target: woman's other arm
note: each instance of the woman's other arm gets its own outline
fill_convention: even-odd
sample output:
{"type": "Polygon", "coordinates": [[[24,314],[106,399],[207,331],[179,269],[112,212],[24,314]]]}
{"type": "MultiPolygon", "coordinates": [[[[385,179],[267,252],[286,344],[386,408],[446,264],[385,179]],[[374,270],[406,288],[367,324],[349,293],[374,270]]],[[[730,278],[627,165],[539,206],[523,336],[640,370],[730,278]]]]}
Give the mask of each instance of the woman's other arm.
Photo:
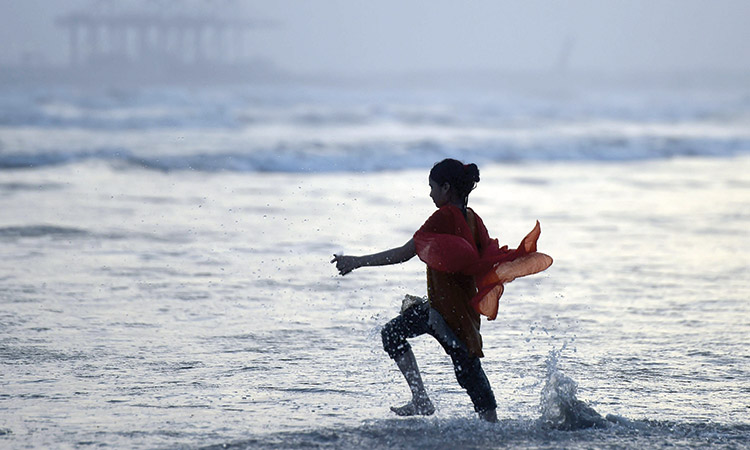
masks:
{"type": "Polygon", "coordinates": [[[378,253],[361,256],[335,255],[331,263],[336,263],[336,267],[340,274],[344,275],[355,269],[366,266],[377,266],[397,264],[407,261],[416,255],[416,247],[412,238],[407,243],[400,247],[391,249],[378,253]]]}

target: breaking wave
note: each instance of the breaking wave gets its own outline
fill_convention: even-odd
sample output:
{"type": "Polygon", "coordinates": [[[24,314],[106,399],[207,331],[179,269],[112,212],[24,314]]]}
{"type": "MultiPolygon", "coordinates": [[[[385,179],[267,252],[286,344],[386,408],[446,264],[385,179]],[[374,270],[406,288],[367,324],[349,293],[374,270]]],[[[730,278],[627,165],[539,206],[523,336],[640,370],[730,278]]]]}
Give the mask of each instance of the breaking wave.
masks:
{"type": "Polygon", "coordinates": [[[563,95],[538,95],[531,93],[419,93],[400,91],[313,89],[297,87],[284,90],[225,89],[191,91],[176,89],[115,90],[93,93],[56,90],[0,93],[0,170],[32,169],[97,161],[123,168],[139,168],[159,171],[252,172],[365,172],[427,167],[447,156],[483,163],[537,161],[622,161],[693,156],[728,157],[750,153],[750,101],[747,93],[623,92],[576,92],[563,95]]]}
{"type": "Polygon", "coordinates": [[[483,164],[490,163],[515,163],[529,161],[626,161],[680,157],[728,157],[750,153],[750,139],[695,139],[646,137],[628,140],[613,138],[592,137],[585,139],[533,143],[505,142],[485,142],[457,145],[437,141],[388,143],[370,143],[335,146],[323,150],[314,144],[292,148],[286,145],[242,150],[211,150],[183,153],[169,153],[153,154],[121,148],[104,148],[73,150],[42,150],[30,152],[0,152],[0,170],[33,169],[95,161],[106,163],[119,168],[128,167],[168,172],[188,170],[210,172],[286,172],[294,173],[369,172],[429,167],[440,159],[451,157],[483,164]]]}

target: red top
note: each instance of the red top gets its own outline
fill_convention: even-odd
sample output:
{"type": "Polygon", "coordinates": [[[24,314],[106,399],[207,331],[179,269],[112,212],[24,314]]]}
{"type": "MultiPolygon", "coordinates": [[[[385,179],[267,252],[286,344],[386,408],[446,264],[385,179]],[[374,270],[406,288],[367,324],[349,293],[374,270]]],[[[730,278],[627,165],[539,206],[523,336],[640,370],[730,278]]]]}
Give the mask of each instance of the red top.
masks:
{"type": "Polygon", "coordinates": [[[540,234],[540,225],[538,221],[530,233],[524,238],[516,249],[509,249],[507,245],[500,248],[497,239],[490,238],[487,230],[479,216],[470,209],[467,210],[468,222],[459,208],[453,205],[445,205],[437,210],[414,235],[414,239],[418,256],[431,269],[443,272],[467,275],[474,277],[478,291],[470,301],[471,306],[479,313],[485,315],[491,320],[495,319],[498,311],[499,299],[503,292],[503,284],[511,281],[516,278],[540,272],[548,268],[553,262],[552,258],[537,251],[536,245],[540,234]]]}

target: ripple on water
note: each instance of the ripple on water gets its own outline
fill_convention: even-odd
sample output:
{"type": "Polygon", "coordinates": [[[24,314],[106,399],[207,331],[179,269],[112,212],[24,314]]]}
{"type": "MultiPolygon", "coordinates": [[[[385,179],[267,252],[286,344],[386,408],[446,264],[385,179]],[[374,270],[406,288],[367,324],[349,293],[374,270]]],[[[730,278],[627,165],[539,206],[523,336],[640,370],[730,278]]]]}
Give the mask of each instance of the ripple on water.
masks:
{"type": "Polygon", "coordinates": [[[0,359],[5,364],[23,364],[34,365],[49,362],[57,362],[74,361],[86,359],[88,356],[82,352],[64,352],[57,350],[52,350],[39,346],[34,346],[22,345],[16,346],[0,343],[0,359]]]}
{"type": "Polygon", "coordinates": [[[13,226],[5,227],[0,227],[0,238],[5,238],[9,239],[16,238],[31,238],[48,237],[59,238],[84,237],[90,234],[85,230],[78,228],[38,224],[40,225],[13,226]]]}

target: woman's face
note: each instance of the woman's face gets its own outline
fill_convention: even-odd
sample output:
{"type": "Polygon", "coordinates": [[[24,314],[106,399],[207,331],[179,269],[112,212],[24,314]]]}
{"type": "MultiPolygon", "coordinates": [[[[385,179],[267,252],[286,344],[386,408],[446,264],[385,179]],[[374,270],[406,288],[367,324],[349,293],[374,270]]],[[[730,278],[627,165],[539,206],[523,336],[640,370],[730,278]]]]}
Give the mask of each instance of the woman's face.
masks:
{"type": "Polygon", "coordinates": [[[451,186],[447,183],[442,184],[444,185],[439,185],[436,181],[429,177],[430,196],[437,208],[439,208],[443,206],[449,202],[449,198],[448,193],[451,186]]]}

